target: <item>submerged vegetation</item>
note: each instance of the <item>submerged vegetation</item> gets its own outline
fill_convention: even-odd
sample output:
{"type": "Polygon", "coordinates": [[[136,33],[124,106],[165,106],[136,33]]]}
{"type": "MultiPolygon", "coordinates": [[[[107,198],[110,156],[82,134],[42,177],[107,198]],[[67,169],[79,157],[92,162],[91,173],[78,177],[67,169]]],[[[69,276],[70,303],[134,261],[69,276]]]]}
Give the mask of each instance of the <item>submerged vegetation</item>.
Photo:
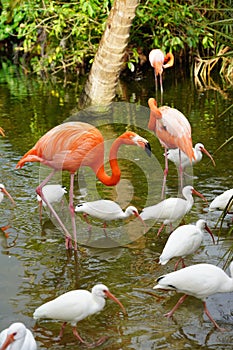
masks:
{"type": "MultiPolygon", "coordinates": [[[[0,39],[0,50],[1,56],[23,67],[25,74],[29,72],[46,75],[51,74],[64,73],[81,74],[87,72],[97,50],[113,1],[105,0],[55,1],[41,0],[1,0],[0,39]]],[[[129,53],[126,57],[129,66],[139,62],[140,51],[147,55],[151,48],[161,47],[164,51],[172,51],[183,63],[192,61],[195,56],[201,58],[214,58],[225,46],[229,48],[222,61],[222,74],[232,75],[232,55],[233,45],[232,41],[233,23],[232,15],[233,11],[231,0],[209,1],[211,0],[193,1],[142,0],[139,4],[131,30],[131,35],[129,43],[129,53]]]]}

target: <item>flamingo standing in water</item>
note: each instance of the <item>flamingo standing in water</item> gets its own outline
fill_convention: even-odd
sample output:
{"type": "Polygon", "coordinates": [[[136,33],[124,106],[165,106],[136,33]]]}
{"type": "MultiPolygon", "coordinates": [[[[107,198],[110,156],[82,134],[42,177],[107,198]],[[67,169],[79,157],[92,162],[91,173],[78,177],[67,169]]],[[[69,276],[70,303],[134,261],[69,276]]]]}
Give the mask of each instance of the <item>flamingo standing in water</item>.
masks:
{"type": "Polygon", "coordinates": [[[164,197],[164,193],[166,180],[168,172],[168,163],[167,150],[177,148],[179,149],[179,157],[180,169],[179,167],[180,174],[181,188],[183,187],[182,174],[181,151],[185,153],[189,159],[191,164],[193,159],[195,160],[195,156],[193,147],[192,142],[191,131],[191,127],[189,122],[185,116],[178,110],[174,108],[167,106],[157,107],[157,101],[153,98],[148,99],[148,103],[150,110],[150,118],[148,124],[148,129],[154,132],[158,138],[162,146],[165,147],[165,163],[164,176],[162,190],[162,198],[164,197]]]}
{"type": "Polygon", "coordinates": [[[233,292],[233,262],[231,262],[230,267],[230,278],[221,268],[214,265],[205,263],[193,265],[186,267],[177,271],[172,272],[162,276],[157,279],[158,284],[153,287],[153,289],[161,289],[177,291],[179,293],[184,293],[172,310],[164,315],[167,317],[171,317],[178,308],[184,301],[188,295],[190,295],[202,300],[204,305],[204,310],[206,314],[215,327],[216,328],[222,331],[226,329],[221,328],[212,317],[209,312],[206,305],[206,298],[211,295],[218,293],[233,292]]]}
{"type": "Polygon", "coordinates": [[[118,303],[125,315],[126,312],[124,307],[121,303],[109,290],[104,284],[98,284],[93,287],[91,292],[82,289],[70,291],[61,295],[53,300],[50,301],[42,305],[36,309],[33,315],[34,319],[38,319],[45,318],[59,320],[64,321],[59,336],[61,338],[63,334],[65,326],[69,322],[72,327],[74,336],[82,343],[88,346],[96,346],[101,344],[107,339],[104,337],[100,338],[95,344],[89,344],[84,341],[78,333],[76,328],[76,324],[83,319],[100,311],[104,308],[107,297],[118,303]]]}
{"type": "Polygon", "coordinates": [[[71,248],[71,237],[68,231],[55,211],[43,194],[42,189],[57,171],[62,170],[66,170],[70,172],[70,181],[69,206],[71,215],[74,238],[74,249],[77,250],[77,242],[75,216],[73,201],[74,179],[75,174],[78,169],[83,166],[89,166],[95,173],[98,179],[104,184],[108,186],[114,186],[120,181],[121,172],[118,165],[117,156],[118,149],[122,144],[129,145],[135,145],[145,149],[150,156],[151,149],[148,141],[135,133],[130,131],[125,132],[114,141],[110,150],[109,161],[112,172],[110,176],[105,172],[104,163],[104,140],[102,135],[98,129],[89,124],[81,122],[67,122],[53,128],[40,138],[33,148],[26,153],[17,163],[16,168],[21,168],[27,162],[39,162],[52,168],[52,172],[47,177],[36,189],[37,193],[47,205],[65,233],[66,237],[66,249],[71,248]]]}
{"type": "Polygon", "coordinates": [[[205,197],[191,186],[185,186],[182,191],[183,197],[186,199],[180,198],[168,198],[162,201],[155,205],[150,206],[143,209],[140,216],[143,220],[155,219],[159,221],[164,221],[160,228],[157,235],[159,236],[165,225],[171,224],[181,219],[191,210],[194,200],[192,195],[196,195],[200,197],[206,201],[205,197]]]}
{"type": "Polygon", "coordinates": [[[172,53],[170,53],[170,52],[165,55],[164,54],[160,49],[154,49],[150,51],[149,56],[149,60],[151,65],[154,69],[155,84],[156,92],[157,93],[158,88],[158,84],[157,77],[159,76],[160,81],[160,85],[161,95],[162,97],[163,91],[162,77],[163,69],[170,67],[172,67],[174,63],[174,57],[172,53]]]}
{"type": "Polygon", "coordinates": [[[0,334],[0,350],[6,350],[4,349],[15,350],[35,350],[37,349],[37,345],[32,333],[29,329],[26,328],[24,324],[20,322],[17,322],[10,325],[9,328],[3,330],[0,334]]]}
{"type": "Polygon", "coordinates": [[[203,232],[205,230],[211,235],[214,245],[215,243],[214,236],[207,224],[205,220],[199,219],[195,225],[189,224],[180,226],[175,230],[171,233],[161,254],[159,260],[160,265],[164,265],[168,263],[168,261],[174,257],[180,257],[175,266],[175,270],[177,270],[178,266],[181,261],[183,267],[185,267],[184,261],[184,257],[188,255],[193,254],[200,246],[202,242],[204,237],[203,232]]]}

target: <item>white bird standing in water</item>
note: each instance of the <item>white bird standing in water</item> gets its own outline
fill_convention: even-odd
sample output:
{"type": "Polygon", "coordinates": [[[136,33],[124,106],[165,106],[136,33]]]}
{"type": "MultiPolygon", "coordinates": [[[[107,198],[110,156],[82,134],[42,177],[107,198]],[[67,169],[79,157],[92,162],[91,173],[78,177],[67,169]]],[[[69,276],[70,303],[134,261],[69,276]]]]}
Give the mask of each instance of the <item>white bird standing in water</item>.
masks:
{"type": "Polygon", "coordinates": [[[144,220],[155,219],[158,221],[163,221],[163,223],[159,230],[157,235],[159,235],[163,229],[165,225],[170,225],[176,221],[181,219],[186,214],[190,211],[193,205],[194,201],[192,195],[196,195],[200,197],[204,200],[206,200],[204,196],[193,188],[192,186],[185,186],[182,191],[182,193],[185,199],[179,198],[169,198],[162,201],[155,205],[144,208],[139,216],[144,220]]]}
{"type": "Polygon", "coordinates": [[[0,184],[0,203],[2,202],[4,198],[4,193],[9,198],[13,205],[15,205],[15,201],[14,200],[7,190],[6,189],[4,185],[2,184],[0,184]]]}
{"type": "MultiPolygon", "coordinates": [[[[55,299],[46,303],[42,305],[36,309],[33,315],[34,319],[46,318],[59,320],[64,321],[59,336],[61,339],[65,327],[68,322],[71,323],[72,328],[74,336],[82,343],[86,345],[91,345],[84,341],[78,333],[76,327],[77,322],[87,317],[100,311],[104,308],[105,304],[105,298],[109,298],[115,301],[120,306],[124,313],[126,313],[124,306],[121,303],[109,290],[104,284],[98,284],[93,287],[91,292],[84,290],[73,290],[61,295],[55,299]]],[[[102,344],[106,339],[104,336],[97,341],[96,346],[102,344]]]]}
{"type": "Polygon", "coordinates": [[[158,284],[153,287],[153,289],[158,289],[173,290],[179,293],[184,293],[172,310],[164,315],[167,317],[171,317],[178,308],[184,301],[188,295],[193,296],[203,301],[205,313],[216,328],[222,331],[226,329],[221,328],[212,317],[209,312],[206,305],[206,298],[211,295],[218,293],[233,292],[233,260],[230,265],[230,277],[220,268],[214,265],[210,264],[203,263],[190,266],[184,268],[177,271],[172,272],[162,276],[157,279],[158,284]]]}
{"type": "Polygon", "coordinates": [[[92,201],[79,204],[75,207],[75,212],[81,212],[85,214],[85,216],[88,215],[104,221],[104,227],[106,227],[106,221],[110,221],[114,220],[125,219],[131,216],[134,216],[140,219],[143,223],[145,225],[144,221],[143,221],[139,215],[137,208],[133,206],[129,206],[124,212],[119,205],[115,202],[114,201],[101,199],[101,200],[92,201]]]}
{"type": "Polygon", "coordinates": [[[27,329],[23,323],[18,322],[10,325],[7,329],[3,330],[0,334],[0,350],[35,350],[37,349],[37,345],[32,333],[29,329],[27,329]]]}
{"type": "Polygon", "coordinates": [[[214,245],[215,243],[213,234],[207,225],[205,220],[200,219],[196,223],[196,225],[189,224],[187,225],[183,225],[179,227],[171,233],[162,252],[160,256],[159,262],[162,266],[168,263],[168,261],[174,257],[181,257],[175,265],[175,270],[177,270],[178,266],[181,261],[183,267],[185,267],[184,261],[184,257],[188,255],[192,254],[197,251],[201,244],[204,236],[203,231],[205,230],[211,235],[214,245]]]}
{"type": "MultiPolygon", "coordinates": [[[[218,196],[211,202],[209,207],[209,211],[222,210],[224,210],[228,204],[230,200],[233,196],[233,189],[228,189],[230,190],[227,190],[218,196]]],[[[233,200],[232,203],[230,207],[229,206],[228,211],[229,213],[233,204],[233,200]]]]}
{"type": "MultiPolygon", "coordinates": [[[[65,194],[67,193],[66,188],[61,186],[60,184],[48,184],[50,185],[45,185],[42,190],[43,194],[48,202],[52,205],[52,204],[61,202],[64,195],[65,194]]],[[[43,201],[39,195],[37,195],[37,199],[39,203],[40,215],[40,219],[42,219],[42,204],[44,208],[45,207],[47,206],[45,202],[43,201]]]]}
{"type": "Polygon", "coordinates": [[[167,159],[171,161],[178,167],[182,166],[182,169],[184,169],[188,166],[194,165],[202,160],[203,153],[205,153],[211,160],[214,166],[216,165],[214,160],[210,153],[207,151],[202,143],[197,143],[193,149],[195,158],[196,159],[192,158],[192,164],[190,161],[189,157],[183,152],[179,150],[179,148],[172,149],[168,149],[166,153],[167,157],[167,159]],[[180,161],[181,159],[181,163],[180,165],[180,161]]]}

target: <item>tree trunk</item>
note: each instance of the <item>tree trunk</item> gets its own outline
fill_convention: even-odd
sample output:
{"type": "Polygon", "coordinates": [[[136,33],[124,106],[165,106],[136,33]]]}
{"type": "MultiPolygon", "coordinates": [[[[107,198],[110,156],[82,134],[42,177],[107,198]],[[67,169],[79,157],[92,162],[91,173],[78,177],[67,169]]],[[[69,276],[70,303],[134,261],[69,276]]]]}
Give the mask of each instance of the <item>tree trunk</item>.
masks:
{"type": "Polygon", "coordinates": [[[126,47],[127,47],[132,21],[134,19],[137,6],[140,0],[115,0],[107,21],[105,30],[99,45],[99,47],[94,59],[89,75],[82,94],[80,95],[79,106],[83,108],[90,105],[97,105],[101,106],[110,104],[115,96],[116,87],[122,66],[126,47]]]}

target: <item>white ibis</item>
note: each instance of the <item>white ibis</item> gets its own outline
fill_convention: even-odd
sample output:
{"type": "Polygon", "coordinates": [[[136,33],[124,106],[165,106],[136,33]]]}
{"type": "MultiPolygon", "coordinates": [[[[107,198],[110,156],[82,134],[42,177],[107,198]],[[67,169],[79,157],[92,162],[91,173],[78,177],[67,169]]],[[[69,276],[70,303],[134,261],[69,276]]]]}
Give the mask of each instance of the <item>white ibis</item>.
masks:
{"type": "MultiPolygon", "coordinates": [[[[65,193],[66,194],[67,193],[66,188],[61,186],[60,184],[48,184],[50,185],[45,185],[42,189],[43,194],[47,201],[52,205],[52,204],[61,202],[62,199],[65,193]]],[[[37,199],[39,203],[40,213],[40,220],[42,217],[42,205],[45,207],[48,205],[43,201],[39,195],[37,195],[37,199]]]]}
{"type": "Polygon", "coordinates": [[[173,290],[184,294],[179,300],[172,310],[164,315],[167,317],[171,317],[178,308],[184,301],[188,295],[190,295],[202,300],[204,305],[204,310],[207,316],[217,329],[222,330],[216,322],[212,317],[209,312],[206,305],[206,299],[207,297],[216,293],[233,292],[233,262],[231,262],[230,267],[230,277],[219,267],[215,266],[215,265],[203,263],[189,266],[179,270],[169,273],[158,278],[157,281],[158,284],[153,287],[153,289],[158,289],[173,290]]]}
{"type": "Polygon", "coordinates": [[[188,166],[194,165],[202,160],[203,153],[207,155],[211,160],[214,166],[216,165],[214,160],[210,153],[207,151],[202,143],[197,143],[194,147],[193,149],[195,158],[196,159],[192,158],[192,163],[191,163],[189,158],[188,157],[185,153],[181,151],[179,157],[179,148],[172,149],[168,149],[166,153],[168,160],[172,161],[178,168],[180,165],[180,159],[181,161],[181,165],[182,169],[184,169],[188,166]]]}
{"type": "MultiPolygon", "coordinates": [[[[53,300],[46,303],[42,305],[36,309],[33,315],[34,319],[46,318],[60,320],[64,322],[60,332],[59,337],[62,337],[65,326],[69,322],[72,327],[74,336],[82,343],[86,345],[90,345],[84,341],[78,333],[76,327],[77,322],[87,317],[100,311],[104,308],[105,304],[105,298],[109,298],[115,301],[121,308],[124,314],[126,312],[124,307],[121,303],[109,290],[104,284],[98,284],[93,287],[91,292],[82,289],[70,291],[66,293],[61,295],[53,300]]],[[[106,338],[100,338],[98,342],[94,345],[100,345],[106,338]]]]}
{"type": "Polygon", "coordinates": [[[205,220],[200,219],[196,223],[196,225],[189,224],[187,225],[183,225],[179,227],[171,233],[162,252],[160,256],[159,262],[162,266],[168,263],[168,261],[174,257],[181,257],[175,265],[175,271],[181,261],[183,267],[185,267],[184,261],[184,257],[188,255],[193,254],[200,246],[203,240],[203,231],[205,230],[211,235],[214,245],[215,243],[213,234],[207,224],[205,220]]]}
{"type": "Polygon", "coordinates": [[[13,205],[15,205],[15,201],[14,200],[7,190],[6,189],[4,185],[2,184],[0,184],[0,203],[2,202],[4,198],[4,193],[9,198],[13,205]]]}
{"type": "Polygon", "coordinates": [[[229,213],[233,204],[233,200],[230,206],[230,202],[231,198],[232,200],[233,194],[233,189],[228,189],[230,190],[227,190],[218,196],[211,202],[209,207],[209,211],[222,210],[224,210],[227,206],[229,202],[229,206],[228,211],[229,213]]]}
{"type": "MultiPolygon", "coordinates": [[[[195,157],[192,143],[191,130],[191,126],[187,118],[177,109],[166,106],[157,107],[157,101],[153,98],[149,98],[148,103],[150,110],[150,115],[148,125],[148,129],[154,132],[158,138],[161,144],[165,149],[165,163],[164,176],[162,190],[162,198],[164,197],[164,193],[167,175],[168,173],[168,166],[167,149],[174,149],[179,148],[179,154],[182,150],[186,154],[189,159],[191,163],[195,157]]],[[[182,173],[181,160],[179,157],[180,163],[180,176],[181,188],[183,187],[182,178],[182,173]]]]}
{"type": "Polygon", "coordinates": [[[206,201],[205,197],[191,186],[185,186],[182,191],[183,197],[186,199],[178,198],[169,198],[162,201],[155,205],[150,206],[143,209],[140,216],[143,220],[155,219],[159,221],[164,221],[158,232],[158,236],[163,229],[165,225],[172,225],[176,221],[181,219],[186,214],[190,211],[193,205],[194,201],[192,195],[196,195],[200,197],[206,201]]]}
{"type": "Polygon", "coordinates": [[[0,350],[35,350],[37,349],[37,345],[32,333],[29,329],[26,328],[24,324],[20,322],[17,322],[10,325],[9,328],[3,330],[0,334],[0,350]]]}
{"type": "Polygon", "coordinates": [[[125,211],[121,209],[120,205],[113,201],[101,199],[102,200],[99,200],[88,202],[78,204],[75,208],[75,212],[81,212],[87,215],[97,218],[101,220],[104,220],[104,227],[106,227],[106,221],[110,221],[114,220],[123,219],[127,218],[131,216],[134,216],[140,219],[143,223],[145,225],[144,221],[141,218],[136,207],[132,206],[127,207],[125,211]]]}

